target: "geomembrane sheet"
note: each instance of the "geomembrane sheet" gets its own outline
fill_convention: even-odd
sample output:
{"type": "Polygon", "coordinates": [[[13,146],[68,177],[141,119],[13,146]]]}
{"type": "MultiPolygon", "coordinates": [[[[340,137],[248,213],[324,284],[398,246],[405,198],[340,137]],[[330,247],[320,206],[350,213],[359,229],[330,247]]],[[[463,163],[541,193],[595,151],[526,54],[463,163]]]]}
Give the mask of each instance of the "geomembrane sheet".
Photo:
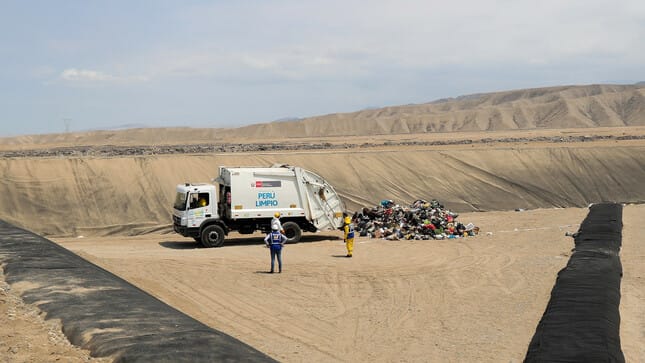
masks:
{"type": "Polygon", "coordinates": [[[622,267],[619,254],[622,241],[622,205],[614,203],[593,204],[575,236],[575,249],[566,266],[559,272],[547,306],[528,348],[524,362],[625,362],[621,348],[619,332],[620,320],[619,310],[622,267]]]}
{"type": "Polygon", "coordinates": [[[64,333],[72,344],[89,350],[94,357],[111,357],[117,362],[275,362],[269,356],[230,336],[209,327],[181,312],[115,275],[87,261],[47,239],[0,220],[0,262],[3,266],[6,281],[10,284],[29,282],[24,286],[32,286],[21,297],[27,303],[36,305],[46,313],[46,319],[60,319],[64,333]]]}

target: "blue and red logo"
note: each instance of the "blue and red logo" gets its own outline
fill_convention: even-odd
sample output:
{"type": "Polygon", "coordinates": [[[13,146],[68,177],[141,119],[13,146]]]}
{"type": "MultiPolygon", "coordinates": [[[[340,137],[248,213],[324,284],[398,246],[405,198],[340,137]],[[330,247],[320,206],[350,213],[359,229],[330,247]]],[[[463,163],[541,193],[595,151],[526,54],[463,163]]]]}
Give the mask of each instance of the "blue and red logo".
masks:
{"type": "Polygon", "coordinates": [[[258,188],[268,188],[281,187],[281,181],[255,181],[255,187],[258,188]]]}

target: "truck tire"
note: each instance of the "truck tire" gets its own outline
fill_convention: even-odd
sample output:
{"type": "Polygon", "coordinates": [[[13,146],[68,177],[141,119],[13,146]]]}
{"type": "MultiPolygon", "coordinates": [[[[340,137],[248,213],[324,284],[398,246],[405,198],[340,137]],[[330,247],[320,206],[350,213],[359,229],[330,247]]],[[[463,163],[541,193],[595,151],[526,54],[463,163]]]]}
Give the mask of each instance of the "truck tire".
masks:
{"type": "Polygon", "coordinates": [[[300,240],[302,236],[302,231],[298,224],[294,222],[284,222],[286,223],[282,224],[282,228],[284,231],[285,236],[288,238],[286,243],[298,243],[300,240]]]}
{"type": "Polygon", "coordinates": [[[215,247],[220,247],[224,244],[225,234],[223,228],[218,225],[209,225],[202,230],[201,237],[201,243],[204,247],[208,248],[215,247]]]}

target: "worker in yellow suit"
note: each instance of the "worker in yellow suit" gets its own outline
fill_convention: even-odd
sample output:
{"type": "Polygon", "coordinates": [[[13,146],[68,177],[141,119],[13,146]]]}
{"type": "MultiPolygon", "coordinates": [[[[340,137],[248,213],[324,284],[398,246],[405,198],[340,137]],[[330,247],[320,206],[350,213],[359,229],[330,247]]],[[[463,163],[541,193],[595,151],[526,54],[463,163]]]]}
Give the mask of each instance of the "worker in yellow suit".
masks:
{"type": "Polygon", "coordinates": [[[346,257],[352,257],[354,241],[354,227],[350,217],[346,216],[344,219],[344,241],[346,245],[347,250],[347,254],[346,257]]]}

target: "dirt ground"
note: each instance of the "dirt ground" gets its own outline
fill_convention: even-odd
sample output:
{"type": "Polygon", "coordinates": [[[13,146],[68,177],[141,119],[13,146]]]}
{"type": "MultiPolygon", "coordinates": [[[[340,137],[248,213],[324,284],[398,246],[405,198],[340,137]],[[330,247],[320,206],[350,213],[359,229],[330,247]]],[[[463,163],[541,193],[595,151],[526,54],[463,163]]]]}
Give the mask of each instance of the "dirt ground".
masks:
{"type": "MultiPolygon", "coordinates": [[[[194,241],[171,234],[156,234],[132,237],[62,238],[55,241],[92,262],[124,278],[162,300],[214,328],[227,333],[284,362],[374,361],[385,362],[521,362],[548,301],[558,271],[565,266],[573,248],[573,240],[564,233],[576,230],[588,212],[586,208],[571,208],[461,214],[459,218],[463,223],[472,222],[483,229],[479,236],[454,240],[404,241],[358,238],[353,259],[346,258],[341,232],[308,235],[303,242],[287,246],[284,252],[284,270],[282,274],[269,274],[269,254],[258,236],[231,236],[224,248],[201,249],[194,241]]],[[[645,362],[645,247],[642,242],[645,205],[627,205],[624,210],[623,246],[621,256],[624,272],[621,288],[621,334],[622,348],[627,362],[645,362]]],[[[53,345],[66,362],[82,354],[49,336],[42,322],[30,318],[30,308],[21,313],[25,334],[42,333],[36,344],[53,345]]],[[[6,299],[5,311],[12,310],[14,298],[6,299]]],[[[12,349],[22,349],[15,340],[12,349]]],[[[49,357],[49,349],[39,351],[49,357]]],[[[37,359],[39,352],[31,352],[37,359]]]]}

